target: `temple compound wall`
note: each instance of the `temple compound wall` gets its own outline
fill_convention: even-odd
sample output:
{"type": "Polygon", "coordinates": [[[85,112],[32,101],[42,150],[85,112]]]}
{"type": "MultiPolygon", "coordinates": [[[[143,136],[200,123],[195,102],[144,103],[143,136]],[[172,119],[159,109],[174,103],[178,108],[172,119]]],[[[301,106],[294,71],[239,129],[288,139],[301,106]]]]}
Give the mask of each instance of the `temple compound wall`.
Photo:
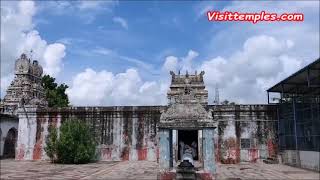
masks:
{"type": "MultiPolygon", "coordinates": [[[[98,143],[97,151],[99,156],[99,160],[108,161],[143,160],[158,161],[159,157],[158,129],[161,113],[167,106],[114,106],[112,107],[77,107],[57,109],[52,109],[48,108],[44,109],[27,107],[18,109],[19,124],[18,135],[18,139],[15,158],[18,160],[41,160],[48,159],[44,150],[46,138],[48,134],[48,130],[50,126],[59,128],[62,123],[72,118],[78,118],[89,124],[92,132],[98,143]]],[[[259,159],[263,159],[275,156],[277,147],[276,148],[277,115],[276,106],[270,105],[207,105],[206,107],[212,114],[213,119],[219,123],[214,131],[214,141],[215,161],[225,163],[238,163],[242,161],[247,161],[254,162],[259,159]]],[[[177,154],[170,158],[177,159],[177,154]]],[[[177,142],[174,138],[173,143],[177,142]]]]}

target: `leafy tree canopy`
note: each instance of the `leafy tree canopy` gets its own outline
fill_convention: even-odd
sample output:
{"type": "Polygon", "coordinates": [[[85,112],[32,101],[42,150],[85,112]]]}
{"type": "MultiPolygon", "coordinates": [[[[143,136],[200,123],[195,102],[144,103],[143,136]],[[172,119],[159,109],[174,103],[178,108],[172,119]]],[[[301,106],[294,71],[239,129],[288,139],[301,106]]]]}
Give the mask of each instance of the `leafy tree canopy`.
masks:
{"type": "Polygon", "coordinates": [[[54,127],[50,128],[49,135],[47,136],[46,143],[45,151],[50,158],[52,162],[56,162],[66,164],[79,164],[88,163],[96,160],[96,142],[93,135],[90,130],[89,126],[83,121],[76,119],[68,119],[61,124],[60,131],[60,136],[57,135],[57,129],[54,127]]]}
{"type": "Polygon", "coordinates": [[[54,78],[49,75],[44,75],[42,78],[42,86],[44,87],[45,91],[46,98],[48,102],[48,106],[51,107],[67,107],[69,104],[69,100],[67,95],[65,92],[65,90],[69,87],[65,84],[61,84],[59,85],[55,82],[55,78],[54,78]]]}
{"type": "Polygon", "coordinates": [[[220,103],[223,105],[236,105],[236,103],[235,102],[231,102],[227,100],[225,100],[220,103]]]}

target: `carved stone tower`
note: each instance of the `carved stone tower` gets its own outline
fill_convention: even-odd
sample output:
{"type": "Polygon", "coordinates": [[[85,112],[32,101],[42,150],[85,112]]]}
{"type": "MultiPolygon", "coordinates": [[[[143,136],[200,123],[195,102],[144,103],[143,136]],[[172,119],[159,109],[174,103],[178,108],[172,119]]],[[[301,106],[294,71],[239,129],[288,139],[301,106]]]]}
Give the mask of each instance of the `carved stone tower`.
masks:
{"type": "Polygon", "coordinates": [[[204,106],[208,105],[208,92],[205,88],[204,79],[203,81],[204,70],[203,72],[202,70],[200,74],[197,74],[197,70],[194,75],[189,75],[187,71],[185,75],[180,75],[180,71],[178,75],[176,75],[172,70],[170,73],[172,77],[172,79],[170,89],[167,94],[168,99],[169,103],[170,104],[174,103],[181,93],[183,93],[187,94],[191,92],[191,90],[200,104],[204,106]]]}
{"type": "Polygon", "coordinates": [[[43,69],[38,63],[35,59],[31,64],[31,60],[23,53],[15,62],[15,75],[14,79],[11,83],[7,90],[7,92],[3,100],[3,109],[4,113],[8,113],[15,114],[16,111],[19,105],[23,104],[24,105],[30,105],[38,107],[47,107],[47,102],[45,99],[44,89],[41,84],[41,78],[43,73],[43,69]]]}
{"type": "Polygon", "coordinates": [[[204,173],[210,177],[215,173],[214,140],[213,138],[214,130],[217,126],[217,122],[213,119],[211,110],[207,110],[208,98],[208,93],[205,89],[204,80],[203,81],[204,70],[198,76],[197,72],[193,75],[189,75],[187,71],[185,75],[176,74],[171,71],[172,80],[170,88],[167,95],[169,102],[167,108],[161,111],[160,121],[157,126],[158,128],[159,140],[159,164],[160,172],[159,177],[165,177],[166,174],[171,173],[176,174],[176,179],[182,176],[181,172],[179,168],[185,160],[182,155],[183,155],[184,149],[181,144],[186,144],[191,147],[194,143],[194,156],[187,161],[193,165],[194,160],[200,164],[192,173],[204,173]]]}

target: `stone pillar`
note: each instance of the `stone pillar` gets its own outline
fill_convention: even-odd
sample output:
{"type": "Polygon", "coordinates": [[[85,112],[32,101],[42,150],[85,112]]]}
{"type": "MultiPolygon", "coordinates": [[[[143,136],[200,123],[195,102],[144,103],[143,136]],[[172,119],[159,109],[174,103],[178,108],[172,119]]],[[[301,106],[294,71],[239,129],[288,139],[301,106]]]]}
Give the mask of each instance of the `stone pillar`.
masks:
{"type": "Polygon", "coordinates": [[[170,142],[169,137],[170,139],[169,131],[171,130],[167,129],[159,129],[159,159],[159,164],[160,170],[165,171],[170,169],[170,142]]]}
{"type": "Polygon", "coordinates": [[[36,137],[37,125],[36,117],[37,119],[36,112],[36,108],[32,107],[26,107],[24,108],[19,108],[18,111],[19,122],[18,129],[18,137],[16,150],[16,154],[15,158],[18,160],[32,160],[33,158],[33,154],[36,137]]]}
{"type": "Polygon", "coordinates": [[[203,129],[203,155],[204,171],[213,174],[215,174],[216,170],[215,163],[214,143],[214,128],[207,128],[203,129]]]}

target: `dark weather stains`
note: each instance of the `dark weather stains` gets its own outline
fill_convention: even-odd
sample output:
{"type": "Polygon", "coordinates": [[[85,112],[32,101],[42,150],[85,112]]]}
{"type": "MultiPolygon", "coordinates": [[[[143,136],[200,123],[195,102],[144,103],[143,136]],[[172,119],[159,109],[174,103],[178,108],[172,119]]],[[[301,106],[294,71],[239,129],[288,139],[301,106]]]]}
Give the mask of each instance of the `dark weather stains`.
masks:
{"type": "Polygon", "coordinates": [[[101,145],[104,141],[104,131],[103,131],[105,127],[105,123],[104,114],[102,113],[99,114],[100,124],[100,143],[101,145]]]}
{"type": "Polygon", "coordinates": [[[112,149],[110,148],[101,148],[101,154],[102,158],[100,159],[107,160],[112,160],[112,149]]]}
{"type": "Polygon", "coordinates": [[[235,149],[236,155],[235,153],[236,158],[235,162],[238,163],[240,162],[240,142],[241,132],[241,128],[240,123],[241,125],[240,116],[240,109],[239,111],[240,107],[238,106],[234,106],[236,107],[235,114],[236,112],[235,117],[235,128],[236,140],[236,144],[235,149]]]}
{"type": "Polygon", "coordinates": [[[17,154],[16,159],[19,160],[23,160],[24,159],[25,151],[25,146],[23,143],[20,148],[17,150],[17,154]]]}
{"type": "Polygon", "coordinates": [[[270,158],[274,158],[276,154],[276,150],[277,150],[276,144],[275,144],[273,139],[269,139],[267,142],[268,151],[269,157],[270,158]]]}
{"type": "Polygon", "coordinates": [[[142,113],[140,112],[138,112],[138,119],[137,126],[135,126],[136,130],[137,134],[136,132],[136,137],[135,137],[137,140],[136,149],[140,150],[141,149],[143,148],[144,144],[144,118],[142,113]]]}
{"type": "Polygon", "coordinates": [[[221,105],[217,106],[210,106],[214,111],[214,119],[218,121],[217,134],[217,139],[215,142],[215,147],[216,161],[224,163],[237,163],[243,160],[246,161],[255,162],[258,158],[261,145],[267,149],[262,149],[263,151],[268,153],[269,156],[276,151],[276,147],[271,143],[267,143],[267,139],[272,139],[275,143],[276,131],[276,122],[277,118],[274,113],[276,110],[276,106],[252,105],[242,105],[230,106],[221,105]],[[240,141],[241,137],[244,132],[249,133],[250,141],[250,149],[241,149],[240,145],[240,141]],[[242,152],[245,157],[240,157],[242,152]],[[234,129],[234,131],[230,131],[230,129],[234,129]],[[232,136],[230,138],[230,132],[232,136]]]}
{"type": "Polygon", "coordinates": [[[36,138],[36,142],[33,149],[33,158],[34,160],[38,160],[41,159],[42,152],[43,148],[42,149],[43,137],[43,125],[45,121],[45,117],[40,115],[40,116],[37,117],[37,121],[36,138]]]}
{"type": "Polygon", "coordinates": [[[228,122],[226,121],[218,121],[218,145],[216,146],[216,150],[218,155],[216,157],[216,161],[219,161],[223,160],[223,155],[226,150],[227,149],[223,149],[222,146],[224,140],[223,139],[224,131],[228,124],[228,122]]]}
{"type": "Polygon", "coordinates": [[[252,162],[256,162],[259,157],[258,150],[259,149],[253,148],[248,150],[249,152],[249,161],[252,162]]]}
{"type": "MultiPolygon", "coordinates": [[[[159,160],[159,147],[157,136],[157,125],[160,119],[161,111],[166,106],[141,106],[137,107],[131,106],[117,107],[76,107],[53,109],[53,108],[38,110],[37,114],[36,137],[35,135],[36,142],[33,155],[33,159],[41,159],[43,149],[42,145],[45,137],[44,132],[44,122],[48,121],[48,127],[57,127],[58,123],[62,123],[71,118],[78,118],[89,124],[91,130],[97,140],[101,159],[106,160],[129,160],[133,159],[140,160],[148,160],[149,153],[154,159],[159,160]]],[[[265,105],[223,105],[213,106],[211,105],[206,108],[213,110],[213,117],[218,123],[216,138],[214,146],[216,161],[224,163],[239,163],[244,157],[240,158],[242,151],[246,151],[248,157],[247,161],[255,162],[258,158],[260,145],[264,145],[269,156],[273,156],[276,152],[276,121],[275,106],[265,105]],[[249,130],[251,146],[249,149],[241,149],[240,144],[241,134],[249,130]]],[[[25,148],[20,148],[17,152],[17,159],[23,159],[25,148]]]]}
{"type": "Polygon", "coordinates": [[[124,160],[129,160],[130,151],[130,147],[128,146],[127,146],[123,148],[121,154],[121,160],[126,161],[124,160]]]}
{"type": "Polygon", "coordinates": [[[145,147],[143,148],[138,149],[138,160],[147,160],[147,148],[145,147]]]}
{"type": "Polygon", "coordinates": [[[133,128],[132,130],[133,125],[131,120],[132,118],[132,112],[126,111],[127,112],[123,112],[123,135],[124,143],[126,146],[130,146],[132,141],[132,132],[133,128]]]}
{"type": "Polygon", "coordinates": [[[106,139],[105,144],[110,145],[114,144],[113,143],[113,121],[114,123],[113,118],[114,114],[108,113],[107,115],[106,122],[106,126],[105,130],[106,134],[106,139]]]}

